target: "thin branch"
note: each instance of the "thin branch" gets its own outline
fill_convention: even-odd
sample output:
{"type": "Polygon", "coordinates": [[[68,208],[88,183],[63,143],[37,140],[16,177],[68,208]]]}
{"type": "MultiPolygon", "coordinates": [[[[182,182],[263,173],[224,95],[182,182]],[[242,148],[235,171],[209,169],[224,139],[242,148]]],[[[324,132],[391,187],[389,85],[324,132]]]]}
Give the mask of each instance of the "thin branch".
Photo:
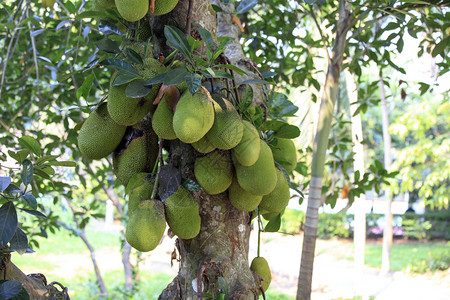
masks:
{"type": "MultiPolygon", "coordinates": [[[[30,35],[33,52],[33,58],[35,66],[36,76],[37,83],[36,86],[36,95],[39,96],[39,86],[40,88],[39,79],[39,69],[37,57],[37,52],[35,40],[34,36],[32,35],[32,31],[31,22],[28,22],[28,27],[30,31],[30,35]]],[[[40,105],[41,105],[42,101],[39,101],[40,105]]],[[[43,107],[39,107],[41,108],[43,107]]]]}
{"type": "Polygon", "coordinates": [[[185,33],[186,37],[190,36],[191,27],[192,19],[192,13],[194,2],[196,0],[189,0],[188,12],[187,15],[186,26],[185,33]]]}
{"type": "Polygon", "coordinates": [[[329,62],[331,62],[331,58],[328,49],[329,46],[325,36],[318,21],[314,12],[312,8],[310,7],[308,10],[310,15],[312,16],[314,23],[315,23],[320,35],[326,51],[327,57],[329,62]]]}

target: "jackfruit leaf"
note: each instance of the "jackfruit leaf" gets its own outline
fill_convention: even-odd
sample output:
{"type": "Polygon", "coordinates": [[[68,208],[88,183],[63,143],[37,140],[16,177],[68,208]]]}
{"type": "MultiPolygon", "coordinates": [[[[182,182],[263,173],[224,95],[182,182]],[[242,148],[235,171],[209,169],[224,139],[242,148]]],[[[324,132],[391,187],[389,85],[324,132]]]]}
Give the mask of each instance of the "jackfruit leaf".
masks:
{"type": "Polygon", "coordinates": [[[36,210],[37,208],[37,201],[33,194],[29,193],[25,193],[27,194],[22,195],[22,198],[27,204],[31,209],[36,210]]]}
{"type": "Polygon", "coordinates": [[[118,27],[113,23],[109,21],[105,20],[101,20],[99,23],[98,28],[98,30],[106,35],[117,35],[122,36],[122,33],[118,27]]]}
{"type": "Polygon", "coordinates": [[[28,150],[20,150],[16,152],[9,150],[8,149],[8,154],[19,163],[21,164],[26,158],[30,153],[30,151],[28,150]]]}
{"type": "Polygon", "coordinates": [[[9,201],[0,207],[0,248],[2,248],[11,240],[14,235],[16,231],[18,222],[16,210],[13,202],[9,201]]]}
{"type": "Polygon", "coordinates": [[[277,130],[274,134],[275,137],[290,139],[293,139],[298,137],[299,135],[300,137],[300,129],[296,126],[289,124],[287,125],[286,125],[277,130]]]}
{"type": "MultiPolygon", "coordinates": [[[[22,289],[22,285],[19,281],[11,280],[1,280],[0,283],[0,299],[12,299],[13,297],[15,300],[17,295],[18,296],[22,289]]],[[[27,293],[28,298],[26,299],[30,299],[27,293]]],[[[24,299],[26,298],[22,298],[20,299],[24,299]]]]}
{"type": "Polygon", "coordinates": [[[193,38],[194,37],[190,36],[188,38],[188,42],[191,47],[192,50],[194,50],[202,46],[202,42],[193,38]]]}
{"type": "Polygon", "coordinates": [[[35,174],[45,179],[51,179],[50,175],[44,172],[39,169],[34,168],[34,171],[33,169],[34,174],[35,174]]]}
{"type": "Polygon", "coordinates": [[[448,38],[443,39],[437,44],[435,46],[432,52],[432,57],[436,57],[438,55],[443,53],[445,49],[450,43],[450,37],[446,37],[448,38]]]}
{"type": "Polygon", "coordinates": [[[92,73],[88,75],[76,93],[77,100],[79,100],[82,95],[85,99],[86,99],[89,94],[90,91],[93,84],[94,78],[94,73],[92,73]]]}
{"type": "Polygon", "coordinates": [[[47,216],[40,212],[36,210],[32,210],[21,208],[19,208],[20,210],[32,215],[40,218],[45,218],[46,220],[47,216]]]}
{"type": "Polygon", "coordinates": [[[47,165],[42,165],[40,166],[35,166],[34,168],[35,170],[39,170],[49,175],[54,175],[55,173],[55,171],[51,166],[47,165]]]}
{"type": "Polygon", "coordinates": [[[53,166],[71,167],[76,167],[76,162],[70,161],[51,161],[53,162],[48,162],[44,165],[53,166]]]}
{"type": "Polygon", "coordinates": [[[218,12],[222,12],[223,11],[222,8],[217,5],[211,4],[213,5],[211,5],[214,10],[214,11],[218,12]]]}
{"type": "Polygon", "coordinates": [[[180,171],[176,168],[170,165],[165,165],[160,168],[159,175],[159,195],[162,200],[166,199],[170,196],[177,191],[181,183],[181,176],[180,171]]]}
{"type": "Polygon", "coordinates": [[[102,51],[109,53],[116,54],[120,53],[120,51],[118,43],[115,42],[110,39],[106,38],[105,38],[101,40],[99,40],[96,44],[97,48],[102,51]]]}
{"type": "Polygon", "coordinates": [[[38,156],[40,156],[42,151],[39,142],[34,138],[30,136],[24,136],[20,138],[19,139],[19,144],[23,146],[38,156]]]}
{"type": "Polygon", "coordinates": [[[58,155],[47,155],[40,157],[36,160],[35,164],[38,165],[45,162],[50,161],[54,161],[60,156],[58,155]]]}
{"type": "Polygon", "coordinates": [[[113,86],[119,86],[125,84],[126,84],[133,81],[134,80],[141,78],[141,75],[137,76],[134,74],[123,74],[125,75],[120,75],[116,77],[113,83],[113,86]]]}
{"type": "Polygon", "coordinates": [[[148,87],[144,85],[146,82],[142,80],[136,80],[129,83],[126,89],[126,96],[130,98],[139,98],[147,96],[150,92],[152,87],[148,87]]]}
{"type": "Polygon", "coordinates": [[[203,28],[201,28],[198,30],[202,39],[205,43],[207,47],[210,51],[213,51],[214,44],[213,39],[211,33],[207,30],[203,28]]]}
{"type": "Polygon", "coordinates": [[[236,13],[237,14],[242,14],[247,12],[253,8],[258,2],[258,0],[242,0],[237,8],[236,13]]]}
{"type": "Polygon", "coordinates": [[[220,65],[215,65],[214,68],[224,68],[232,70],[236,72],[240,75],[247,75],[247,73],[245,71],[234,65],[228,64],[218,64],[220,65]]]}
{"type": "Polygon", "coordinates": [[[143,62],[142,58],[137,52],[130,48],[126,48],[125,50],[125,54],[128,59],[133,63],[138,64],[143,64],[143,62]]]}
{"type": "Polygon", "coordinates": [[[103,11],[85,11],[83,12],[76,15],[78,16],[75,16],[75,19],[94,18],[103,17],[108,17],[108,15],[103,11]]]}
{"type": "Polygon", "coordinates": [[[154,84],[156,84],[163,83],[166,75],[166,73],[162,73],[148,80],[145,84],[146,86],[150,86],[154,84]]]}
{"type": "Polygon", "coordinates": [[[276,216],[271,219],[265,227],[264,231],[267,232],[276,232],[280,229],[281,225],[281,214],[277,214],[276,216]]]}
{"type": "Polygon", "coordinates": [[[4,176],[0,176],[0,192],[2,192],[10,185],[11,181],[11,177],[7,176],[6,177],[4,176]]]}
{"type": "Polygon", "coordinates": [[[24,160],[22,164],[21,177],[23,183],[26,187],[31,182],[33,174],[33,165],[31,161],[27,159],[25,160],[24,160]]]}
{"type": "Polygon", "coordinates": [[[199,191],[203,188],[197,182],[191,179],[188,179],[182,178],[181,183],[181,185],[187,189],[187,190],[192,191],[199,191]]]}
{"type": "Polygon", "coordinates": [[[10,242],[10,248],[14,250],[20,254],[21,255],[25,253],[29,247],[28,242],[27,236],[26,235],[21,228],[17,227],[16,231],[13,237],[10,242]]]}
{"type": "Polygon", "coordinates": [[[185,76],[185,80],[189,91],[190,91],[191,95],[193,95],[197,92],[201,85],[202,75],[190,73],[185,76]]]}
{"type": "Polygon", "coordinates": [[[7,194],[11,194],[20,193],[21,191],[21,189],[13,184],[10,184],[3,192],[7,194]]]}
{"type": "Polygon", "coordinates": [[[263,77],[264,78],[269,78],[273,77],[277,75],[277,73],[272,71],[265,71],[261,72],[261,74],[263,77]]]}
{"type": "Polygon", "coordinates": [[[185,81],[185,78],[188,73],[189,72],[185,69],[187,68],[181,67],[183,68],[177,68],[169,71],[165,73],[164,81],[164,85],[170,86],[177,85],[185,81]]]}
{"type": "Polygon", "coordinates": [[[232,80],[233,78],[233,76],[227,72],[220,70],[213,70],[210,68],[207,69],[199,71],[207,78],[224,78],[232,80]]]}
{"type": "Polygon", "coordinates": [[[189,43],[184,34],[181,30],[175,27],[166,25],[164,29],[164,33],[167,41],[167,45],[175,49],[180,51],[186,59],[192,63],[193,61],[191,51],[192,53],[191,45],[190,47],[189,43]]]}
{"type": "Polygon", "coordinates": [[[101,65],[113,67],[115,69],[122,75],[133,75],[137,77],[138,78],[142,77],[141,76],[133,66],[129,63],[120,59],[110,58],[111,59],[106,59],[100,62],[101,65]]]}
{"type": "Polygon", "coordinates": [[[265,80],[257,79],[249,79],[251,80],[246,80],[238,84],[239,87],[239,85],[248,84],[273,84],[265,80]]]}

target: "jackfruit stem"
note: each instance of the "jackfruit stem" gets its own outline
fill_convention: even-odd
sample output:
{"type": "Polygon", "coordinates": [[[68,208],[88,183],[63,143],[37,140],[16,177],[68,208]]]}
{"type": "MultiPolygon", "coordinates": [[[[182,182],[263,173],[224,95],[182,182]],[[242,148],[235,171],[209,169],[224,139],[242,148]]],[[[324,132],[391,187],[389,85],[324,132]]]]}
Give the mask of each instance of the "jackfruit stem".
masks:
{"type": "Polygon", "coordinates": [[[159,176],[161,168],[163,165],[162,155],[162,151],[163,139],[161,138],[159,138],[159,143],[158,158],[155,164],[154,168],[152,172],[153,175],[158,164],[159,161],[159,165],[157,174],[153,188],[152,194],[151,195],[151,199],[155,199],[156,193],[157,188],[159,183],[159,176]]]}
{"type": "Polygon", "coordinates": [[[261,209],[257,208],[258,214],[258,240],[257,253],[257,257],[260,257],[260,248],[261,232],[261,224],[262,226],[261,221],[262,223],[261,219],[260,210],[261,209]]]}

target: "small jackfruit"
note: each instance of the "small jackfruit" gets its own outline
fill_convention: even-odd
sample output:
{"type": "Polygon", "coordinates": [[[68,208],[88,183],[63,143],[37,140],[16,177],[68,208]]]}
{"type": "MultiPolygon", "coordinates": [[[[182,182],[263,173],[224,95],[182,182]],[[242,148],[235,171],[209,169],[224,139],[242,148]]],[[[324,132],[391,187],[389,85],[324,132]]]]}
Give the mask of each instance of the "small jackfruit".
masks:
{"type": "Polygon", "coordinates": [[[269,266],[267,260],[262,257],[256,257],[252,260],[251,264],[250,269],[255,272],[262,278],[261,282],[261,286],[264,292],[267,290],[271,282],[271,274],[269,266]]]}
{"type": "Polygon", "coordinates": [[[113,155],[113,166],[114,172],[119,181],[124,185],[127,185],[129,180],[134,174],[142,172],[151,172],[158,156],[158,138],[151,128],[150,121],[145,119],[133,127],[129,127],[121,145],[116,150],[113,155]]]}
{"type": "Polygon", "coordinates": [[[136,249],[143,252],[151,251],[157,247],[165,231],[166,225],[164,210],[164,206],[161,201],[155,200],[144,200],[139,203],[137,207],[130,216],[126,229],[125,235],[126,239],[131,246],[136,249]]]}
{"type": "Polygon", "coordinates": [[[149,0],[115,0],[115,3],[120,15],[126,20],[130,22],[134,22],[139,20],[143,18],[147,13],[149,9],[149,0]]]}
{"type": "Polygon", "coordinates": [[[174,114],[169,107],[166,101],[167,96],[164,95],[157,107],[152,117],[152,125],[153,129],[158,136],[164,139],[169,140],[173,140],[177,138],[173,128],[173,118],[174,114]]]}
{"type": "Polygon", "coordinates": [[[146,173],[138,173],[132,176],[127,185],[126,189],[129,190],[128,209],[128,215],[130,216],[133,211],[137,208],[139,203],[143,200],[150,199],[153,191],[155,181],[150,177],[150,173],[146,173]]]}
{"type": "Polygon", "coordinates": [[[206,135],[208,139],[216,148],[226,150],[232,149],[238,145],[242,138],[244,127],[240,116],[232,104],[232,103],[225,99],[221,98],[222,99],[215,99],[214,107],[215,113],[213,125],[206,135]]]}
{"type": "Polygon", "coordinates": [[[252,211],[257,208],[262,199],[262,196],[252,194],[246,191],[240,187],[239,183],[238,183],[236,178],[233,178],[232,183],[228,189],[228,193],[229,199],[232,205],[237,209],[243,211],[252,211]]]}
{"type": "Polygon", "coordinates": [[[183,186],[179,186],[176,192],[164,200],[166,216],[166,220],[172,232],[182,239],[191,239],[198,235],[201,225],[201,219],[199,213],[199,206],[195,198],[183,186]]]}
{"type": "Polygon", "coordinates": [[[208,91],[202,86],[193,96],[189,91],[185,91],[182,95],[176,107],[173,120],[173,128],[176,134],[177,138],[181,140],[182,142],[191,144],[201,139],[209,131],[213,124],[214,120],[214,110],[211,97],[208,91]]]}
{"type": "Polygon", "coordinates": [[[209,141],[206,135],[199,140],[199,141],[192,143],[192,145],[196,151],[197,151],[204,154],[208,153],[216,149],[209,141]]]}
{"type": "Polygon", "coordinates": [[[241,165],[246,166],[250,166],[254,164],[257,160],[259,156],[260,152],[260,140],[258,132],[254,126],[248,121],[244,120],[243,123],[244,127],[243,134],[242,138],[238,145],[234,148],[232,150],[233,159],[236,159],[241,165]]]}
{"type": "Polygon", "coordinates": [[[282,212],[288,204],[290,197],[290,192],[289,185],[284,173],[280,169],[276,168],[277,180],[276,185],[274,189],[270,194],[264,195],[260,204],[259,203],[259,207],[267,211],[272,212],[282,212]]]}
{"type": "Polygon", "coordinates": [[[90,114],[81,127],[78,137],[78,147],[84,156],[90,159],[100,159],[110,154],[116,149],[125,133],[126,127],[115,123],[111,118],[107,110],[107,103],[102,103],[99,107],[90,114]]]}
{"type": "Polygon", "coordinates": [[[273,155],[275,160],[276,161],[283,166],[288,173],[292,172],[296,168],[297,162],[297,153],[294,142],[290,139],[277,138],[277,142],[272,148],[273,155]]]}
{"type": "Polygon", "coordinates": [[[197,158],[194,164],[194,170],[195,176],[198,182],[207,193],[211,195],[218,194],[224,192],[231,184],[233,176],[232,168],[232,164],[228,153],[224,154],[224,155],[217,151],[215,151],[210,153],[205,156],[197,158]]]}
{"type": "Polygon", "coordinates": [[[155,0],[155,5],[154,12],[148,12],[151,13],[153,15],[163,15],[168,13],[174,9],[177,4],[179,0],[155,0]]]}
{"type": "Polygon", "coordinates": [[[265,142],[261,141],[261,148],[259,158],[253,165],[248,167],[241,165],[238,161],[234,160],[234,164],[236,171],[236,176],[241,187],[248,192],[257,195],[266,195],[273,191],[277,182],[277,176],[272,153],[269,146],[265,142]]]}

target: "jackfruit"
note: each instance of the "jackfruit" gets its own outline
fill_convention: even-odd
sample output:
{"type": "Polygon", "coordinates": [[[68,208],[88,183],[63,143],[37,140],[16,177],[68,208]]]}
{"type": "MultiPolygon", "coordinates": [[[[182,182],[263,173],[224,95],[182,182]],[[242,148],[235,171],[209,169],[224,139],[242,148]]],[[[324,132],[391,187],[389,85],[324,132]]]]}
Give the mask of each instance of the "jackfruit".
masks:
{"type": "Polygon", "coordinates": [[[179,186],[176,192],[164,200],[166,216],[166,220],[172,232],[182,239],[192,239],[199,234],[201,223],[201,219],[199,213],[199,206],[195,198],[183,186],[179,186]]]}
{"type": "Polygon", "coordinates": [[[234,148],[232,150],[233,159],[237,160],[241,165],[246,166],[250,166],[254,164],[257,160],[259,156],[260,152],[260,140],[258,132],[254,126],[248,121],[244,120],[243,123],[244,127],[243,134],[242,138],[238,145],[234,148]]]}
{"type": "Polygon", "coordinates": [[[153,129],[158,136],[164,139],[169,140],[173,140],[177,138],[173,128],[173,117],[174,115],[167,103],[166,98],[170,96],[166,93],[159,103],[152,117],[152,125],[153,129]]]}
{"type": "Polygon", "coordinates": [[[285,210],[284,208],[283,211],[281,213],[279,212],[267,212],[267,211],[262,213],[262,217],[266,220],[269,221],[273,218],[280,214],[280,215],[283,215],[285,210]]]}
{"type": "Polygon", "coordinates": [[[192,143],[192,145],[196,151],[197,151],[204,154],[208,153],[216,149],[209,141],[206,135],[199,140],[199,141],[192,143]]]}
{"type": "Polygon", "coordinates": [[[205,156],[197,158],[194,164],[194,170],[195,176],[198,182],[207,193],[211,195],[218,194],[224,192],[231,184],[233,176],[232,165],[231,161],[228,154],[229,153],[223,154],[217,151],[213,151],[215,152],[210,153],[205,156]]]}
{"type": "Polygon", "coordinates": [[[137,208],[140,201],[147,199],[151,199],[151,197],[153,190],[155,181],[150,177],[150,173],[146,173],[138,173],[132,176],[127,185],[127,190],[129,190],[128,207],[128,215],[130,216],[133,211],[137,208]]]}
{"type": "Polygon", "coordinates": [[[151,251],[157,247],[165,231],[166,225],[164,210],[164,206],[161,201],[155,200],[144,200],[139,203],[137,207],[130,216],[126,229],[125,235],[126,239],[131,246],[136,249],[143,252],[151,251]]]}
{"type": "Polygon", "coordinates": [[[139,20],[143,18],[147,13],[149,9],[149,0],[115,0],[115,3],[120,15],[126,20],[130,22],[134,22],[139,20]]]}
{"type": "Polygon", "coordinates": [[[158,137],[151,128],[149,120],[145,119],[133,127],[129,127],[121,144],[114,152],[113,157],[113,166],[114,172],[119,181],[124,185],[127,185],[128,181],[134,174],[142,172],[151,172],[158,156],[158,137]]]}
{"type": "Polygon", "coordinates": [[[269,146],[265,142],[261,141],[261,148],[259,158],[254,165],[247,167],[242,165],[235,159],[234,164],[236,171],[236,176],[241,187],[248,192],[257,195],[266,195],[273,191],[277,182],[277,176],[273,159],[272,153],[269,146]]]}
{"type": "Polygon", "coordinates": [[[112,120],[107,110],[107,103],[102,103],[99,107],[90,114],[81,127],[78,137],[78,146],[82,154],[89,159],[100,159],[112,153],[117,147],[125,134],[126,126],[119,125],[112,120]]]}
{"type": "Polygon", "coordinates": [[[211,97],[208,91],[203,86],[192,96],[189,91],[185,91],[182,95],[176,107],[173,120],[173,128],[178,139],[185,143],[193,143],[201,139],[209,131],[213,124],[214,120],[214,110],[211,97]]]}
{"type": "Polygon", "coordinates": [[[257,208],[262,199],[262,196],[252,194],[246,191],[240,187],[239,183],[238,183],[236,178],[233,178],[232,183],[228,189],[228,193],[229,199],[232,205],[237,209],[242,211],[246,211],[250,212],[257,208]]]}
{"type": "Polygon", "coordinates": [[[262,257],[256,257],[252,260],[251,264],[250,269],[255,272],[262,278],[261,282],[261,286],[264,292],[267,290],[271,282],[271,274],[269,266],[267,260],[262,257]]]}
{"type": "Polygon", "coordinates": [[[264,196],[263,197],[259,207],[267,211],[272,212],[282,212],[288,204],[290,197],[290,191],[288,182],[284,174],[280,169],[276,168],[277,180],[276,185],[274,189],[271,193],[264,196]]]}
{"type": "Polygon", "coordinates": [[[174,9],[177,4],[179,0],[155,0],[155,5],[154,12],[149,12],[153,15],[163,15],[168,13],[174,9]]]}
{"type": "Polygon", "coordinates": [[[208,139],[216,148],[226,150],[232,149],[238,145],[242,138],[244,127],[241,118],[231,102],[223,98],[221,99],[215,99],[214,110],[215,110],[214,121],[213,125],[206,135],[208,139]]]}
{"type": "Polygon", "coordinates": [[[297,162],[297,154],[294,142],[289,139],[277,138],[277,142],[273,147],[272,145],[272,150],[275,161],[282,165],[288,173],[292,172],[296,168],[297,162]]]}
{"type": "MultiPolygon", "coordinates": [[[[110,91],[108,99],[108,111],[114,121],[119,124],[130,126],[135,124],[141,120],[152,108],[153,104],[152,104],[159,90],[160,84],[152,86],[150,93],[144,97],[138,98],[131,98],[126,96],[126,89],[129,84],[125,84],[118,86],[114,86],[113,83],[119,73],[115,73],[111,78],[110,91]]],[[[144,58],[144,64],[135,66],[138,71],[145,79],[149,79],[164,71],[164,66],[158,61],[152,58],[144,58]]]]}

